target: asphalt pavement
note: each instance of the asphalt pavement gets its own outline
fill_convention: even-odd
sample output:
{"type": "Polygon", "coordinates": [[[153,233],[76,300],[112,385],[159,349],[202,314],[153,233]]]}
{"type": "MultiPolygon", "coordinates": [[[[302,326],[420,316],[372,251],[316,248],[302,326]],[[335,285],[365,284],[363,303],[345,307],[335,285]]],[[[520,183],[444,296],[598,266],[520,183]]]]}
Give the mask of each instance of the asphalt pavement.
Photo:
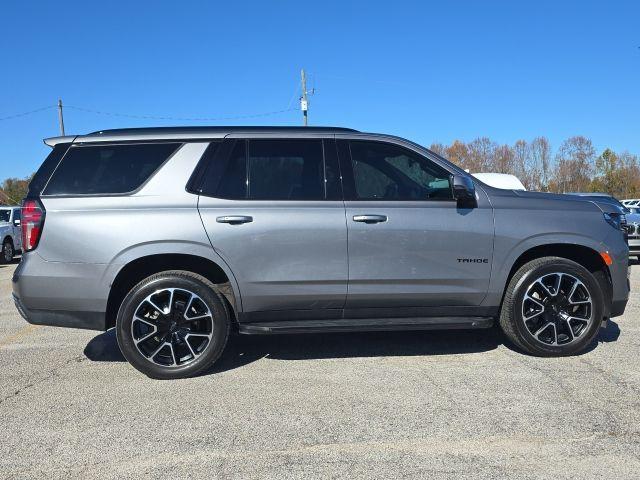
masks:
{"type": "MultiPolygon", "coordinates": [[[[506,346],[498,329],[479,331],[365,333],[254,337],[234,336],[218,365],[205,376],[181,381],[154,381],[143,376],[124,361],[112,331],[105,333],[28,325],[18,314],[12,303],[10,279],[15,265],[0,265],[0,478],[86,478],[321,479],[387,479],[534,478],[539,479],[640,478],[640,294],[633,290],[626,314],[612,321],[586,353],[571,358],[545,359],[526,356],[506,346]]],[[[632,287],[640,282],[640,266],[632,266],[632,287]]]]}

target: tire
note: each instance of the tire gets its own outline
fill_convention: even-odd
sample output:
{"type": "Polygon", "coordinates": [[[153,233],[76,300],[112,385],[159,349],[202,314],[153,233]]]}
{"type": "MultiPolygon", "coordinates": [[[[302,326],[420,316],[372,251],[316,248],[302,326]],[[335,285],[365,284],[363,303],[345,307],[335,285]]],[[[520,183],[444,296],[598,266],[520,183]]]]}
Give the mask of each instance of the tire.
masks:
{"type": "Polygon", "coordinates": [[[512,277],[507,287],[502,306],[499,323],[506,337],[516,346],[527,353],[537,356],[566,356],[578,353],[590,345],[599,330],[603,315],[604,297],[599,283],[592,273],[578,263],[559,257],[543,257],[529,262],[521,267],[512,277]]]}
{"type": "Polygon", "coordinates": [[[116,321],[117,341],[124,356],[134,368],[154,379],[175,379],[195,376],[213,365],[224,351],[230,329],[230,316],[224,300],[215,285],[202,276],[186,271],[165,271],[153,275],[143,280],[130,290],[120,306],[116,321]]]}
{"type": "Polygon", "coordinates": [[[11,263],[15,254],[13,243],[10,239],[6,239],[3,243],[2,247],[2,251],[0,257],[0,261],[5,264],[11,263]]]}

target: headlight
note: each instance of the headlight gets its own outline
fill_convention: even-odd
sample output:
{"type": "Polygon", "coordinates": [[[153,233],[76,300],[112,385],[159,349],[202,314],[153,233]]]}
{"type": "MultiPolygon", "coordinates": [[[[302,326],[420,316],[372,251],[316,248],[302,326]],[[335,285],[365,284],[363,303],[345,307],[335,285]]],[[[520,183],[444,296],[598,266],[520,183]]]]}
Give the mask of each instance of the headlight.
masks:
{"type": "Polygon", "coordinates": [[[626,215],[619,213],[604,213],[604,219],[613,227],[618,230],[623,230],[623,226],[626,225],[626,215]]]}

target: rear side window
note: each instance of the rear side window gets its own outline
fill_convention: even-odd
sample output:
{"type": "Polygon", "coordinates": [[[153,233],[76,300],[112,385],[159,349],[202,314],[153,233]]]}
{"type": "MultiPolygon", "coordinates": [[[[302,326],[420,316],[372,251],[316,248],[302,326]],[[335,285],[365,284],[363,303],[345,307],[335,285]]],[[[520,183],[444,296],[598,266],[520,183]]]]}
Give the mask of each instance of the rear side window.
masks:
{"type": "Polygon", "coordinates": [[[263,200],[320,200],[324,198],[324,173],[322,140],[258,140],[249,142],[249,179],[248,186],[250,199],[263,200]]]}
{"type": "Polygon", "coordinates": [[[29,189],[27,195],[28,198],[36,197],[41,193],[52,173],[69,148],[71,143],[60,143],[55,146],[33,177],[29,184],[29,189]]]}
{"type": "Polygon", "coordinates": [[[203,193],[219,198],[231,199],[272,200],[325,200],[325,170],[322,140],[304,139],[300,140],[236,140],[225,166],[221,166],[222,172],[210,174],[204,185],[203,193]]]}
{"type": "Polygon", "coordinates": [[[217,193],[220,198],[233,199],[245,199],[247,190],[247,176],[246,141],[240,140],[236,142],[221,178],[217,193]]]}
{"type": "Polygon", "coordinates": [[[150,143],[148,144],[131,144],[72,146],[54,172],[43,193],[45,195],[122,194],[132,192],[143,184],[181,144],[175,143],[150,143]]]}

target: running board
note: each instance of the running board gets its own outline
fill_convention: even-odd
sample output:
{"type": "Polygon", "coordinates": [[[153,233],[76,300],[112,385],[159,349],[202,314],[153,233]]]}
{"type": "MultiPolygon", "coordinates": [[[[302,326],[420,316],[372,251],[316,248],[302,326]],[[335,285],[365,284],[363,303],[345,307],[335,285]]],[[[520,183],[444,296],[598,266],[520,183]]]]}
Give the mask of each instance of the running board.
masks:
{"type": "Polygon", "coordinates": [[[389,318],[355,319],[307,320],[292,320],[246,323],[239,325],[239,333],[244,334],[279,334],[302,333],[345,332],[368,331],[417,330],[462,329],[473,329],[490,328],[494,322],[493,317],[430,317],[428,318],[389,318]]]}

